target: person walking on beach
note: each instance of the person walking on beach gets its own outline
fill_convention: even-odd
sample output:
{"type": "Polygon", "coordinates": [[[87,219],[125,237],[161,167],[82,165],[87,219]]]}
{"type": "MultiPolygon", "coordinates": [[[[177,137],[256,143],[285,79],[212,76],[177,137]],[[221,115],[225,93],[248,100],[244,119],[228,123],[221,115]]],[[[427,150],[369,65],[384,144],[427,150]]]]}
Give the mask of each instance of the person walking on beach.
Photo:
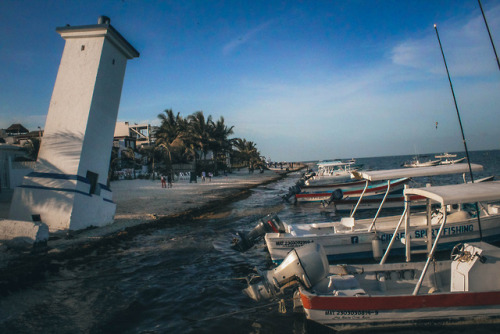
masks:
{"type": "Polygon", "coordinates": [[[168,188],[172,188],[172,176],[170,172],[167,176],[168,188]]]}
{"type": "Polygon", "coordinates": [[[209,172],[208,175],[209,181],[210,183],[213,175],[212,172],[209,172]]]}
{"type": "Polygon", "coordinates": [[[202,171],[202,182],[205,182],[206,176],[206,172],[204,171],[202,171]]]}
{"type": "Polygon", "coordinates": [[[161,179],[161,186],[162,188],[166,188],[166,183],[165,178],[162,174],[161,179]]]}

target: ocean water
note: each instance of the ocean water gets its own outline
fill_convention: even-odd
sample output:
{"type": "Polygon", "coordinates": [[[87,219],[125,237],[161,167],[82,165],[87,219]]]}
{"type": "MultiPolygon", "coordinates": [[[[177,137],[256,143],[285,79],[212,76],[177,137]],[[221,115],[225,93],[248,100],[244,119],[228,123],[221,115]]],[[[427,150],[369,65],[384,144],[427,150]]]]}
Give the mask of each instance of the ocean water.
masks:
{"type": "MultiPolygon", "coordinates": [[[[59,270],[45,273],[45,277],[24,289],[0,298],[0,333],[329,333],[329,330],[306,320],[302,314],[280,313],[277,301],[254,302],[241,292],[246,285],[244,278],[256,268],[265,269],[271,266],[270,259],[262,243],[243,254],[230,249],[231,240],[237,231],[247,231],[254,227],[257,220],[268,213],[278,213],[283,220],[301,223],[337,219],[335,212],[318,204],[292,205],[283,202],[280,197],[299,178],[296,174],[278,182],[254,189],[249,197],[229,205],[216,213],[196,220],[183,222],[156,230],[151,230],[129,239],[117,240],[94,250],[91,254],[67,259],[54,264],[59,270]]],[[[383,330],[392,333],[498,333],[500,325],[477,325],[475,326],[421,328],[409,327],[396,330],[383,330]]],[[[491,175],[500,176],[500,151],[471,151],[471,161],[484,165],[484,171],[474,175],[475,179],[491,175]]],[[[378,169],[397,168],[412,156],[358,158],[366,169],[378,169]]],[[[433,184],[457,183],[462,181],[462,175],[433,178],[433,184]]],[[[429,180],[415,180],[424,184],[429,180]]]]}

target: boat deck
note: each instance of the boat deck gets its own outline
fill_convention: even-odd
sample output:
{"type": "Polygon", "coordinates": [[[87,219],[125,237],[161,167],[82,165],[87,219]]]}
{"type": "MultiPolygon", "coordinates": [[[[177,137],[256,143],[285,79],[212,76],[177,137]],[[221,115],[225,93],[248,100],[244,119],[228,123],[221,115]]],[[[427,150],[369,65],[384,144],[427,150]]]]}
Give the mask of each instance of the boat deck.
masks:
{"type": "MultiPolygon", "coordinates": [[[[379,265],[380,264],[356,265],[336,265],[330,266],[329,270],[332,275],[328,277],[329,279],[315,286],[315,292],[319,294],[333,294],[351,296],[366,296],[411,295],[419,279],[425,264],[424,262],[411,262],[409,263],[399,263],[379,265]]],[[[429,269],[426,274],[419,292],[421,294],[425,294],[439,292],[450,292],[451,261],[440,261],[434,263],[429,269]]]]}
{"type": "MultiPolygon", "coordinates": [[[[362,219],[358,220],[349,218],[343,218],[341,221],[306,224],[294,224],[292,225],[286,224],[286,231],[292,236],[303,236],[322,235],[346,233],[361,232],[368,232],[368,229],[374,219],[362,219]]],[[[391,232],[393,231],[399,221],[400,217],[399,215],[397,216],[381,217],[377,219],[375,226],[376,230],[391,232]]],[[[411,225],[414,227],[426,226],[427,220],[424,213],[422,213],[411,216],[411,225]]],[[[438,219],[433,219],[433,225],[438,224],[438,219]]]]}

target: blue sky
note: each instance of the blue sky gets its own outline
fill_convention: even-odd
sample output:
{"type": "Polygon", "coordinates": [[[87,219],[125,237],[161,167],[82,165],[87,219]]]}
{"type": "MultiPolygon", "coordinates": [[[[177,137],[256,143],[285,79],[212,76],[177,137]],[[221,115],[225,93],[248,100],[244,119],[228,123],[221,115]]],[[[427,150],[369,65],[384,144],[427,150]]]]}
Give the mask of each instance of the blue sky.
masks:
{"type": "MultiPolygon", "coordinates": [[[[65,40],[54,31],[57,26],[95,24],[99,15],[109,15],[112,24],[142,55],[128,62],[118,117],[120,121],[157,123],[157,114],[170,108],[184,116],[200,110],[216,119],[223,115],[228,125],[234,125],[235,136],[254,141],[262,154],[272,159],[288,161],[430,153],[462,150],[463,146],[455,109],[433,24],[437,23],[453,83],[469,149],[500,149],[500,74],[477,0],[334,1],[145,1],[131,0],[99,1],[22,1],[2,0],[0,4],[0,129],[20,122],[33,131],[44,124],[65,40]]],[[[481,0],[496,46],[500,49],[500,0],[481,0]]]]}

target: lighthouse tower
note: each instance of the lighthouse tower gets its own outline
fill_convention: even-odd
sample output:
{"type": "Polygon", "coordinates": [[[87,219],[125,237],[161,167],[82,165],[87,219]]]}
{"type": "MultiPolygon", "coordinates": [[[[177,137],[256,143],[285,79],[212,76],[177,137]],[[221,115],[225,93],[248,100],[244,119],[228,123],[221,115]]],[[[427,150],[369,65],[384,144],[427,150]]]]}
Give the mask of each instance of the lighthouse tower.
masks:
{"type": "Polygon", "coordinates": [[[127,60],[138,57],[139,53],[110,24],[109,17],[100,17],[97,24],[93,25],[60,27],[55,30],[66,41],[53,91],[35,171],[24,178],[22,185],[15,189],[10,210],[10,219],[30,221],[39,220],[48,225],[50,231],[83,229],[89,226],[101,226],[113,222],[116,206],[112,199],[111,189],[106,186],[114,133],[127,60]]]}

